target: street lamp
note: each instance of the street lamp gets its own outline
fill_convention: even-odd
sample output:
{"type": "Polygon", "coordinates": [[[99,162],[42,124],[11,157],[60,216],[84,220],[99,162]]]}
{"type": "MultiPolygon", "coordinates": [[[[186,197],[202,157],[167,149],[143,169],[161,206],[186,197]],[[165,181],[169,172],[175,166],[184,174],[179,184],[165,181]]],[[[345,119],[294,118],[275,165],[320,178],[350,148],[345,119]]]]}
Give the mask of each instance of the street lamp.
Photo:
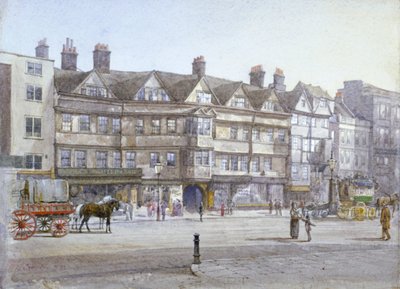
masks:
{"type": "Polygon", "coordinates": [[[331,173],[329,185],[329,213],[331,214],[335,212],[336,210],[334,202],[333,193],[334,193],[333,184],[333,172],[336,166],[336,162],[337,162],[333,157],[333,151],[331,151],[331,156],[329,160],[328,159],[328,163],[331,173]]]}
{"type": "Polygon", "coordinates": [[[158,194],[157,207],[157,221],[160,221],[160,187],[159,180],[162,168],[163,168],[163,164],[159,162],[158,161],[155,165],[155,172],[157,175],[158,194]]]}

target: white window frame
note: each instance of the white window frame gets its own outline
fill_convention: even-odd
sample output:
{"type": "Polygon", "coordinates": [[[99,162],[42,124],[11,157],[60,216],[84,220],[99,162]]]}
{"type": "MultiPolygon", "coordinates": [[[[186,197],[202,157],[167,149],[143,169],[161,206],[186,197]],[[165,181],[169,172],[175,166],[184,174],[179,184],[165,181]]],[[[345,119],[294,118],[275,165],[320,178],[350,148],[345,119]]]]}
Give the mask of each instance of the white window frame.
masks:
{"type": "Polygon", "coordinates": [[[72,161],[71,159],[72,153],[70,149],[60,149],[60,166],[63,168],[70,168],[72,165],[72,161]]]}
{"type": "Polygon", "coordinates": [[[27,74],[38,76],[42,76],[42,64],[40,63],[32,62],[28,61],[26,65],[26,68],[27,74]]]}
{"type": "Polygon", "coordinates": [[[96,168],[108,168],[108,152],[106,151],[96,151],[96,168]]]}
{"type": "Polygon", "coordinates": [[[34,101],[41,102],[43,97],[43,92],[42,87],[37,85],[27,84],[26,89],[26,100],[30,101],[34,101]]]}
{"type": "Polygon", "coordinates": [[[62,116],[62,125],[61,130],[64,131],[72,131],[72,116],[71,114],[63,113],[62,116]]]}
{"type": "Polygon", "coordinates": [[[25,137],[28,138],[41,138],[42,136],[42,118],[40,117],[29,116],[25,116],[25,137]],[[31,124],[32,125],[28,126],[28,123],[30,119],[31,124]]]}
{"type": "Polygon", "coordinates": [[[80,168],[86,168],[87,166],[87,157],[86,159],[87,152],[83,150],[76,150],[75,153],[75,167],[80,168]]]}
{"type": "Polygon", "coordinates": [[[167,166],[171,166],[174,167],[176,166],[176,153],[174,152],[167,152],[167,166]]]}
{"type": "Polygon", "coordinates": [[[126,168],[136,168],[136,152],[132,151],[128,151],[125,153],[126,159],[126,168]]]}
{"type": "Polygon", "coordinates": [[[82,132],[90,132],[90,115],[79,115],[79,131],[82,132]],[[87,116],[87,120],[86,118],[87,116]]]}
{"type": "Polygon", "coordinates": [[[25,154],[24,161],[25,168],[30,169],[41,170],[43,165],[43,155],[39,154],[35,154],[27,153],[29,154],[25,154]],[[28,166],[28,158],[32,158],[32,161],[29,163],[32,164],[28,166]]]}

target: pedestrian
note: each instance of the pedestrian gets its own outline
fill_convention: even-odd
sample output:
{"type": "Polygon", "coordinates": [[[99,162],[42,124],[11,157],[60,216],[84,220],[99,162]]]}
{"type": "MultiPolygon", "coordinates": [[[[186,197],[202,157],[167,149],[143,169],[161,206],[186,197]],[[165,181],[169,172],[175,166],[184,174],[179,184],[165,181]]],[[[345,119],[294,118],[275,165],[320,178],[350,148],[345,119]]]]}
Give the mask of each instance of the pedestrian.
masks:
{"type": "Polygon", "coordinates": [[[231,199],[228,199],[227,204],[228,210],[228,214],[231,215],[233,214],[233,203],[231,199]]]}
{"type": "Polygon", "coordinates": [[[204,221],[202,220],[203,212],[203,204],[201,201],[199,208],[200,222],[204,221]]]}
{"type": "Polygon", "coordinates": [[[224,216],[225,205],[222,201],[221,206],[221,216],[224,216]]]}
{"type": "Polygon", "coordinates": [[[167,203],[163,200],[161,204],[161,211],[162,217],[162,221],[165,221],[165,217],[166,213],[167,203]]]}
{"type": "Polygon", "coordinates": [[[296,202],[292,202],[290,213],[290,235],[292,239],[298,239],[299,231],[299,220],[301,219],[301,215],[297,208],[297,204],[296,202]]]}
{"type": "Polygon", "coordinates": [[[283,205],[280,199],[278,199],[278,205],[279,215],[282,216],[282,207],[283,205]]]}
{"type": "Polygon", "coordinates": [[[272,215],[273,205],[272,199],[270,199],[269,204],[269,211],[270,215],[272,215]]]}
{"type": "Polygon", "coordinates": [[[177,198],[176,208],[177,216],[183,216],[183,213],[181,201],[178,199],[177,198]]]}
{"type": "Polygon", "coordinates": [[[278,215],[278,209],[279,211],[278,207],[279,205],[277,199],[275,199],[274,202],[275,215],[278,215]]]}
{"type": "Polygon", "coordinates": [[[299,207],[303,216],[305,215],[304,212],[305,208],[305,204],[304,200],[300,200],[300,202],[299,207]]]}
{"type": "Polygon", "coordinates": [[[305,222],[305,229],[307,233],[308,238],[308,242],[312,241],[311,240],[311,226],[316,226],[316,225],[312,223],[308,214],[307,214],[305,219],[301,219],[305,222]]]}
{"type": "Polygon", "coordinates": [[[391,215],[390,214],[390,210],[388,207],[387,203],[384,203],[383,206],[381,213],[380,222],[382,226],[382,240],[388,241],[391,237],[389,232],[390,226],[391,215]]]}

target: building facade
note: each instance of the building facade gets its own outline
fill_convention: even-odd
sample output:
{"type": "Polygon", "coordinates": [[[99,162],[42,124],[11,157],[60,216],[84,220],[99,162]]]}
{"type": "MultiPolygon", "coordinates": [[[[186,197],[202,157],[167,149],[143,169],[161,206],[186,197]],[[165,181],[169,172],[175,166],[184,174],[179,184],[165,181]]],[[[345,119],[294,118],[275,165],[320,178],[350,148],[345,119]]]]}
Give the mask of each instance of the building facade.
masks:
{"type": "MultiPolygon", "coordinates": [[[[330,172],[327,168],[327,160],[329,159],[332,148],[332,137],[330,133],[330,120],[333,114],[334,106],[334,100],[329,94],[318,86],[309,85],[299,82],[292,91],[284,92],[279,93],[280,101],[287,111],[291,113],[291,126],[290,163],[289,167],[290,175],[286,198],[287,204],[291,200],[296,200],[328,202],[328,180],[330,172]]],[[[275,76],[280,75],[283,77],[282,71],[278,71],[275,76]]]]}
{"type": "Polygon", "coordinates": [[[378,196],[398,192],[400,184],[400,116],[400,93],[382,89],[366,83],[360,80],[344,81],[344,88],[337,90],[343,95],[343,101],[353,112],[355,116],[369,121],[371,124],[369,175],[375,179],[379,186],[379,190],[376,192],[378,196]]]}
{"type": "Polygon", "coordinates": [[[48,47],[45,40],[41,40],[36,48],[36,57],[27,56],[0,51],[0,95],[2,102],[0,109],[0,130],[2,134],[0,142],[0,151],[2,166],[16,167],[37,173],[41,171],[49,171],[54,165],[54,122],[53,99],[54,95],[53,88],[54,61],[48,59],[48,47]]]}
{"type": "MultiPolygon", "coordinates": [[[[271,198],[282,198],[287,179],[286,170],[288,158],[290,115],[283,110],[274,91],[262,87],[263,77],[257,73],[263,70],[258,66],[252,69],[259,78],[259,86],[231,81],[206,75],[204,57],[196,57],[192,64],[192,74],[185,75],[159,71],[137,72],[115,71],[110,69],[110,52],[106,45],[99,44],[95,46],[93,71],[79,72],[75,70],[76,62],[55,70],[56,104],[56,165],[58,175],[69,180],[76,199],[96,198],[97,195],[120,194],[129,200],[142,204],[161,199],[170,202],[181,200],[188,211],[195,211],[202,201],[207,208],[218,207],[223,203],[233,202],[238,206],[265,206],[271,198]],[[163,168],[158,175],[155,170],[156,163],[161,163],[163,168]]],[[[77,55],[76,49],[68,41],[63,50],[63,60],[69,54],[77,55]]]]}

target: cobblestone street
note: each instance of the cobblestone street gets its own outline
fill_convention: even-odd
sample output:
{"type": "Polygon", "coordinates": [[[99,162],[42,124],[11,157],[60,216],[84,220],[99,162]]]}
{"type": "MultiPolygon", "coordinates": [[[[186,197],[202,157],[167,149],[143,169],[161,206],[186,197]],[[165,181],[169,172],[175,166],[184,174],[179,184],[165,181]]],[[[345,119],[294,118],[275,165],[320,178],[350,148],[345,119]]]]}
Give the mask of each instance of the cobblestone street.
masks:
{"type": "Polygon", "coordinates": [[[380,240],[380,226],[378,220],[361,222],[340,220],[336,218],[316,219],[312,243],[305,242],[306,236],[302,225],[300,232],[300,240],[288,239],[289,219],[284,213],[283,217],[271,216],[262,211],[238,212],[234,215],[222,218],[213,213],[208,213],[201,224],[196,215],[178,219],[168,219],[164,222],[156,222],[145,217],[137,217],[133,223],[117,219],[112,222],[112,235],[96,229],[98,224],[91,224],[92,234],[85,231],[81,234],[73,231],[65,237],[60,239],[38,234],[26,241],[16,241],[8,239],[7,248],[8,265],[4,288],[173,288],[397,288],[399,275],[398,218],[392,221],[392,240],[385,242],[380,240]],[[193,235],[196,231],[200,236],[201,265],[191,265],[193,258],[193,235]]]}

